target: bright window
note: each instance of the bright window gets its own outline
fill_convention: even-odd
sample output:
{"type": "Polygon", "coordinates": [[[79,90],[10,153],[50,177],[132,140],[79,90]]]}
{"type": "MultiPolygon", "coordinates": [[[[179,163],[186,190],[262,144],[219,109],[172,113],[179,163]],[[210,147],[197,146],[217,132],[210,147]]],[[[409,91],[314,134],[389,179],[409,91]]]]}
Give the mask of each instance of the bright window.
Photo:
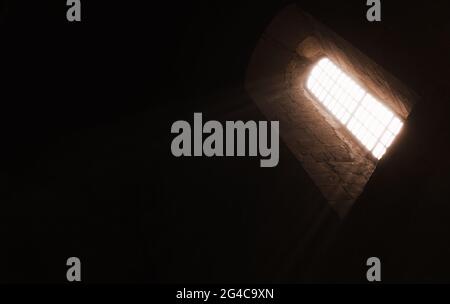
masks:
{"type": "Polygon", "coordinates": [[[387,149],[392,143],[402,128],[403,122],[390,110],[373,96],[367,92],[330,60],[327,58],[323,58],[314,66],[307,81],[307,88],[321,104],[325,106],[361,143],[364,146],[371,152],[375,158],[380,159],[385,153],[387,149]]]}

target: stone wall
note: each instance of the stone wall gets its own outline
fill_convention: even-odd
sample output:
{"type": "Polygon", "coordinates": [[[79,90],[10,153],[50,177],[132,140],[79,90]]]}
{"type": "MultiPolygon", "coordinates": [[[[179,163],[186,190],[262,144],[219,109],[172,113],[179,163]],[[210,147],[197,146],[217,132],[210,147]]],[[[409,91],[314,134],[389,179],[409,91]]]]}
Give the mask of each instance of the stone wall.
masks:
{"type": "Polygon", "coordinates": [[[268,119],[280,121],[280,135],[308,173],[327,200],[341,217],[345,216],[349,209],[363,191],[364,187],[375,169],[377,162],[359,142],[317,102],[309,95],[304,86],[306,77],[314,62],[325,55],[335,62],[345,71],[353,76],[372,94],[385,102],[400,117],[406,120],[417,97],[398,80],[356,49],[294,5],[290,5],[280,12],[274,19],[264,33],[253,54],[247,72],[246,89],[254,101],[268,119]]]}

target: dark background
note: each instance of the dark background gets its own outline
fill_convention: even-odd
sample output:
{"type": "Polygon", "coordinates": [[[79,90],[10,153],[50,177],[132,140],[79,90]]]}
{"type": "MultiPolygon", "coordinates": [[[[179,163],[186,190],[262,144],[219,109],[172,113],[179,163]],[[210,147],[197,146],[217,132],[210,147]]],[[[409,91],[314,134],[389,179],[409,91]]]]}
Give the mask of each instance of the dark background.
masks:
{"type": "Polygon", "coordinates": [[[0,282],[65,282],[67,257],[76,256],[82,260],[82,279],[86,282],[265,282],[365,282],[366,258],[373,256],[381,258],[383,282],[450,282],[450,181],[449,166],[450,26],[447,1],[382,1],[382,23],[367,23],[365,1],[298,1],[298,5],[336,32],[418,93],[423,99],[413,110],[395,151],[380,162],[364,193],[344,222],[340,221],[288,148],[281,142],[279,167],[262,170],[258,158],[173,158],[170,152],[170,126],[178,119],[192,120],[194,111],[203,112],[205,119],[260,120],[264,118],[244,90],[244,76],[249,59],[259,37],[279,10],[294,1],[201,1],[157,2],[82,1],[82,23],[67,23],[65,1],[11,1],[0,1],[1,73],[0,96],[1,150],[0,189],[0,282]]]}

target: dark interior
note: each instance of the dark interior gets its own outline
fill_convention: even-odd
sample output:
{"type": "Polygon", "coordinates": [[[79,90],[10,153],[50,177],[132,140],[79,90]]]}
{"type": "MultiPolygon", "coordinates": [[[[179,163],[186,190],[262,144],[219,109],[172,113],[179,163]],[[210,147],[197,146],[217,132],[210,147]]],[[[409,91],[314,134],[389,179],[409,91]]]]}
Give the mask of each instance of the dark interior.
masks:
{"type": "Polygon", "coordinates": [[[83,2],[83,23],[70,25],[65,18],[66,2],[43,1],[23,2],[6,0],[0,7],[1,58],[0,115],[2,145],[0,179],[0,234],[2,242],[0,257],[0,282],[65,282],[66,258],[77,255],[83,261],[83,281],[96,283],[111,282],[206,282],[364,282],[366,258],[376,255],[383,261],[383,282],[450,282],[450,122],[450,26],[447,1],[412,3],[407,0],[383,2],[383,22],[367,23],[365,1],[297,1],[300,7],[333,30],[420,95],[422,101],[415,106],[394,151],[381,161],[362,195],[346,218],[341,221],[284,143],[280,142],[280,163],[275,169],[260,168],[258,158],[174,158],[170,152],[170,125],[180,119],[192,121],[194,112],[203,112],[205,119],[229,120],[264,120],[263,116],[244,90],[244,79],[248,61],[261,34],[278,11],[294,1],[218,1],[142,2],[131,4],[99,0],[83,2]]]}

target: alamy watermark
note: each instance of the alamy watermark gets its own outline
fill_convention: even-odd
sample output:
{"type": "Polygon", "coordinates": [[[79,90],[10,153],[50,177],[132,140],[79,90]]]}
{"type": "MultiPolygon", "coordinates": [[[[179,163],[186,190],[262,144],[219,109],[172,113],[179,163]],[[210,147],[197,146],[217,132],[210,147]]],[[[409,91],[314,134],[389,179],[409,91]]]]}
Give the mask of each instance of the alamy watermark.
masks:
{"type": "Polygon", "coordinates": [[[373,22],[375,21],[380,22],[381,20],[381,1],[379,0],[367,0],[367,6],[371,6],[368,10],[366,16],[366,17],[369,22],[373,22]]]}
{"type": "Polygon", "coordinates": [[[370,257],[366,262],[366,266],[370,266],[366,273],[366,277],[369,282],[381,282],[381,262],[379,258],[377,257],[370,257]]]}
{"type": "Polygon", "coordinates": [[[224,126],[218,121],[208,121],[203,124],[203,120],[202,113],[194,113],[193,129],[189,122],[181,120],[172,124],[171,131],[172,134],[179,134],[172,140],[171,149],[172,154],[176,157],[189,157],[193,156],[198,157],[203,156],[210,157],[257,156],[261,156],[260,167],[274,167],[278,165],[279,159],[279,121],[270,121],[270,135],[269,132],[269,122],[265,121],[259,121],[258,123],[254,121],[226,121],[224,126]],[[206,134],[205,138],[202,137],[206,134]]]}
{"type": "Polygon", "coordinates": [[[67,271],[66,274],[66,279],[70,282],[80,282],[81,280],[81,262],[79,258],[77,257],[69,257],[66,262],[66,266],[70,266],[67,271]]]}
{"type": "Polygon", "coordinates": [[[75,21],[80,22],[81,20],[81,4],[80,0],[67,0],[66,3],[67,6],[69,6],[69,9],[67,10],[66,17],[69,22],[73,22],[75,21]]]}

